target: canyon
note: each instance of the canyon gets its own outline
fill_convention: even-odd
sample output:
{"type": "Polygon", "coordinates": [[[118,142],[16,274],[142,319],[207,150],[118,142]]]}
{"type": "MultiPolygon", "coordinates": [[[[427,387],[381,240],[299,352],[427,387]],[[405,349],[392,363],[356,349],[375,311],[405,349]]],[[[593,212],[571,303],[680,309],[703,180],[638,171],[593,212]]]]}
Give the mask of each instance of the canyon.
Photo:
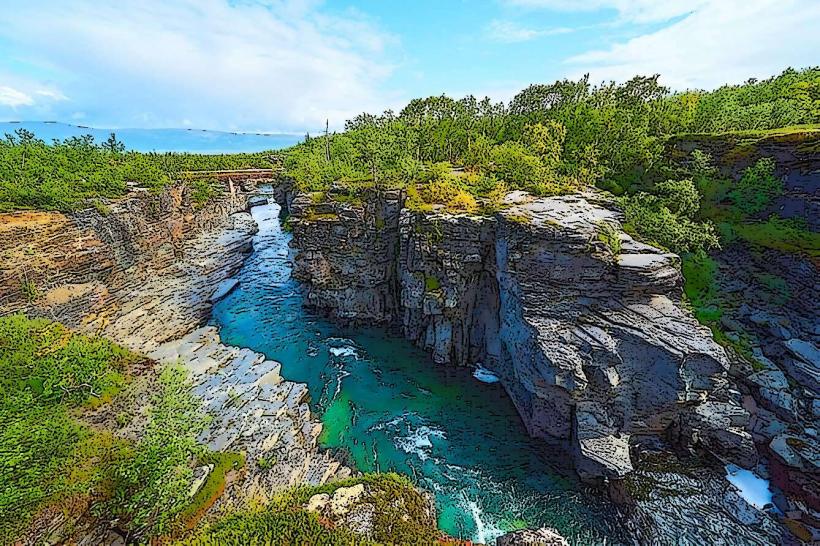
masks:
{"type": "MultiPolygon", "coordinates": [[[[0,222],[0,314],[20,312],[55,319],[79,330],[103,335],[159,362],[181,362],[188,370],[196,393],[215,418],[201,440],[213,449],[246,450],[251,461],[275,458],[274,468],[251,467],[211,509],[217,515],[293,485],[323,483],[349,476],[355,471],[318,446],[321,426],[311,411],[306,385],[282,379],[281,365],[251,350],[224,345],[215,327],[205,325],[215,301],[236,286],[231,280],[249,255],[257,226],[247,209],[268,197],[255,197],[259,183],[274,183],[273,197],[282,204],[292,235],[294,277],[303,284],[305,304],[339,322],[390,327],[430,354],[431,363],[477,368],[500,379],[530,435],[567,451],[580,478],[607,489],[611,497],[631,509],[630,522],[636,537],[662,527],[664,514],[637,493],[638,483],[663,483],[665,473],[646,464],[654,454],[675,452],[755,468],[759,461],[761,413],[737,385],[738,364],[682,304],[682,280],[678,256],[639,242],[623,232],[620,213],[603,195],[592,193],[538,199],[518,191],[508,195],[500,212],[487,216],[407,209],[402,191],[366,191],[359,200],[348,200],[340,189],[318,195],[296,192],[288,180],[226,179],[222,193],[201,207],[194,204],[184,186],[158,194],[136,190],[104,209],[93,208],[73,214],[26,212],[5,214],[0,222]],[[617,243],[602,235],[611,229],[617,234],[617,243]]],[[[786,453],[772,466],[809,519],[816,509],[817,461],[811,438],[791,441],[778,430],[762,439],[776,453],[786,453]]],[[[739,506],[768,538],[779,533],[771,519],[733,496],[730,506],[739,506]]],[[[695,501],[706,506],[724,493],[710,481],[712,489],[695,501]]],[[[104,530],[84,530],[88,543],[105,540],[104,530]]],[[[708,482],[691,478],[691,488],[708,482]]],[[[53,528],[71,523],[56,519],[53,528]]]]}

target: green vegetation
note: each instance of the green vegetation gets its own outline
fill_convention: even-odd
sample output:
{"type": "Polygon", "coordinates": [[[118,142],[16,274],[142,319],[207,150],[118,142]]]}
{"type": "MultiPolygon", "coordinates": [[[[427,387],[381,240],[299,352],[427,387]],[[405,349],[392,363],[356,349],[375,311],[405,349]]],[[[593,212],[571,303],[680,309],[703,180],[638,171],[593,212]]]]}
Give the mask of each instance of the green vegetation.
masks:
{"type": "Polygon", "coordinates": [[[72,505],[91,505],[91,513],[119,518],[118,526],[135,539],[179,531],[221,492],[227,472],[245,463],[240,454],[207,453],[195,440],[204,423],[198,402],[191,394],[183,371],[175,366],[164,369],[158,379],[158,390],[150,397],[149,419],[137,442],[115,435],[113,431],[91,426],[82,421],[83,413],[108,402],[128,385],[128,370],[143,358],[103,339],[77,335],[58,323],[14,315],[0,318],[0,480],[0,542],[11,544],[39,510],[53,505],[70,512],[72,505]],[[193,499],[188,497],[194,463],[215,465],[214,470],[193,499]]]}
{"type": "Polygon", "coordinates": [[[244,453],[237,453],[209,452],[197,460],[198,465],[214,465],[213,469],[206,480],[185,507],[178,513],[172,526],[175,531],[182,531],[193,528],[199,521],[206,511],[224,491],[228,473],[242,468],[246,464],[244,453]]]}
{"type": "Polygon", "coordinates": [[[775,197],[782,195],[784,186],[782,180],[774,176],[775,163],[772,158],[762,158],[751,167],[746,170],[729,195],[736,208],[743,213],[749,215],[757,214],[765,209],[775,197]]]}
{"type": "Polygon", "coordinates": [[[809,231],[805,226],[805,222],[800,219],[783,219],[773,214],[765,222],[740,223],[732,226],[733,233],[738,237],[753,245],[782,251],[788,253],[804,254],[814,259],[820,258],[820,233],[809,231]]]}
{"type": "Polygon", "coordinates": [[[598,224],[598,239],[606,244],[613,256],[617,257],[621,251],[620,231],[611,224],[601,220],[598,224]]]}
{"type": "Polygon", "coordinates": [[[97,404],[112,396],[125,385],[126,368],[139,357],[104,340],[74,335],[62,326],[42,319],[29,320],[20,315],[0,318],[0,432],[0,541],[10,543],[38,509],[49,503],[77,495],[88,495],[105,481],[107,472],[128,452],[127,444],[105,433],[96,432],[74,418],[72,414],[84,406],[97,404]]]}
{"type": "MultiPolygon", "coordinates": [[[[397,114],[389,110],[381,115],[362,114],[348,122],[344,133],[309,139],[284,153],[284,170],[303,191],[325,191],[332,185],[356,191],[363,187],[405,187],[409,209],[429,211],[438,205],[455,212],[497,213],[506,190],[521,189],[540,196],[563,194],[593,185],[621,196],[630,229],[640,237],[680,253],[717,247],[718,239],[709,217],[698,215],[705,172],[681,172],[664,158],[664,144],[670,135],[707,132],[746,132],[749,138],[783,127],[819,123],[820,67],[800,71],[788,70],[776,77],[707,92],[695,91],[673,94],[658,84],[657,76],[635,78],[623,84],[608,83],[592,86],[586,77],[576,81],[562,80],[550,85],[532,85],[515,96],[509,105],[468,97],[458,100],[444,96],[413,100],[397,114]]],[[[779,192],[776,180],[771,177],[770,164],[764,161],[754,168],[731,194],[738,204],[760,210],[779,192]]]]}
{"type": "Polygon", "coordinates": [[[435,522],[427,513],[427,502],[407,479],[396,474],[369,474],[359,477],[315,487],[302,486],[281,493],[264,506],[252,511],[242,512],[230,516],[178,543],[182,545],[196,546],[248,544],[251,536],[254,544],[355,544],[359,545],[392,544],[435,544],[441,537],[435,527],[435,522]],[[341,487],[348,487],[363,483],[367,492],[361,501],[374,505],[373,541],[367,540],[310,512],[306,511],[303,507],[313,495],[323,493],[332,494],[341,487]]]}
{"type": "Polygon", "coordinates": [[[429,275],[425,275],[424,280],[425,287],[425,291],[430,292],[440,289],[440,283],[439,279],[434,276],[429,275]]]}
{"type": "Polygon", "coordinates": [[[682,262],[682,270],[685,278],[684,291],[696,317],[701,323],[709,325],[715,324],[719,321],[722,314],[721,303],[718,297],[716,278],[717,270],[717,262],[702,251],[685,255],[682,262]]]}
{"type": "MultiPolygon", "coordinates": [[[[23,209],[36,209],[69,211],[81,206],[88,200],[99,198],[115,198],[123,195],[130,183],[157,191],[179,177],[183,172],[249,168],[272,168],[273,158],[270,153],[218,155],[126,152],[113,134],[106,143],[96,144],[92,136],[76,137],[47,144],[25,129],[18,129],[14,135],[6,134],[4,139],[0,139],[0,212],[23,209]]],[[[208,187],[205,183],[196,181],[196,202],[207,197],[208,187]]]]}
{"type": "Polygon", "coordinates": [[[109,511],[127,522],[128,528],[139,536],[147,536],[166,533],[171,530],[171,524],[185,507],[188,501],[188,489],[193,477],[191,461],[205,454],[203,447],[197,443],[196,438],[206,424],[200,413],[200,402],[190,393],[185,371],[177,367],[168,367],[162,371],[159,380],[159,391],[151,397],[150,420],[131,456],[116,467],[113,473],[114,493],[107,505],[109,511]]]}

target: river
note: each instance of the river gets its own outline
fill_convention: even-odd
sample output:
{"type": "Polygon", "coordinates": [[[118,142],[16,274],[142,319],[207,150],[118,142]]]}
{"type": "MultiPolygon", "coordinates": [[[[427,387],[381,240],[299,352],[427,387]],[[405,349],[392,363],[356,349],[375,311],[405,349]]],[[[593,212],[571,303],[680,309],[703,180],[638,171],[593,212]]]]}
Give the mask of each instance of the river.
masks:
{"type": "Polygon", "coordinates": [[[215,306],[212,320],[220,329],[224,343],[252,349],[282,363],[283,377],[308,384],[314,412],[323,420],[322,443],[360,471],[396,471],[404,474],[435,495],[440,528],[452,536],[491,544],[501,533],[521,527],[552,526],[574,542],[586,544],[611,543],[617,535],[614,509],[596,494],[583,488],[566,466],[566,456],[551,452],[539,441],[529,438],[502,386],[477,380],[469,369],[439,366],[407,341],[379,329],[344,329],[310,313],[303,306],[298,284],[291,276],[290,234],[282,230],[276,203],[251,209],[260,229],[254,240],[254,251],[238,275],[240,286],[215,306]]]}

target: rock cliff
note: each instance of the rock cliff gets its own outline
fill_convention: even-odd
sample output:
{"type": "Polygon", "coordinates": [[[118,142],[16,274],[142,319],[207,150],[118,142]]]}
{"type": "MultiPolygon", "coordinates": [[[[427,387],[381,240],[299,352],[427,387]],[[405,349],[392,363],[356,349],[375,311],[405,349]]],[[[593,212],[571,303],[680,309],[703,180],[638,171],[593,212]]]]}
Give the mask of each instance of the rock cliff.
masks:
{"type": "MultiPolygon", "coordinates": [[[[209,512],[213,515],[247,506],[248,501],[259,502],[286,487],[318,483],[349,476],[351,471],[317,447],[321,425],[309,411],[307,385],[282,380],[279,364],[249,350],[223,345],[215,328],[201,325],[210,313],[214,297],[225,292],[228,280],[241,266],[251,249],[256,223],[246,210],[252,184],[243,189],[227,183],[223,193],[201,206],[193,204],[184,186],[176,186],[159,195],[137,192],[105,206],[71,214],[27,212],[0,215],[0,315],[18,312],[49,317],[85,331],[100,334],[162,363],[185,365],[195,394],[202,399],[203,411],[215,416],[200,440],[214,450],[245,452],[247,459],[245,471],[232,480],[209,512]]],[[[49,536],[80,544],[121,543],[121,537],[103,524],[77,526],[72,518],[60,517],[48,525],[49,536]]],[[[149,397],[150,382],[135,382],[137,407],[128,409],[140,413],[149,397]]],[[[116,417],[105,404],[98,415],[86,416],[97,424],[116,417]]],[[[38,544],[44,539],[34,530],[29,542],[38,544]]]]}
{"type": "Polygon", "coordinates": [[[359,323],[375,321],[392,325],[432,355],[434,362],[486,367],[500,377],[532,436],[568,445],[584,478],[622,478],[631,471],[630,438],[647,435],[671,438],[677,446],[702,447],[747,467],[755,463],[756,453],[749,434],[744,429],[749,417],[726,381],[729,362],[724,351],[681,305],[681,280],[678,257],[640,243],[620,231],[619,214],[591,195],[534,199],[524,194],[510,194],[504,211],[492,217],[414,212],[403,207],[400,193],[365,196],[362,202],[350,202],[332,191],[322,196],[296,196],[290,209],[296,253],[294,274],[306,284],[307,303],[331,316],[359,323]],[[598,237],[603,221],[620,233],[617,253],[598,237]]]}

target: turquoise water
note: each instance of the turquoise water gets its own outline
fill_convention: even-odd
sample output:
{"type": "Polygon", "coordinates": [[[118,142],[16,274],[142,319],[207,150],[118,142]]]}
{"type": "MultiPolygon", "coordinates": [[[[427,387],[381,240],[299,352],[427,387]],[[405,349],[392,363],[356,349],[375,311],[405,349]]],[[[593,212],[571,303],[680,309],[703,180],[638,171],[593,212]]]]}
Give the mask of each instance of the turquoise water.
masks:
{"type": "Polygon", "coordinates": [[[220,327],[223,342],[253,349],[282,363],[283,377],[309,384],[313,408],[325,424],[321,442],[362,471],[396,471],[406,474],[436,496],[440,527],[453,536],[491,543],[501,532],[525,526],[552,526],[581,544],[592,544],[617,535],[609,517],[614,512],[604,501],[584,492],[570,472],[559,470],[564,455],[551,455],[542,443],[529,438],[502,386],[478,381],[469,370],[438,366],[407,341],[373,329],[344,330],[304,310],[298,284],[290,278],[289,235],[280,229],[277,204],[252,209],[261,229],[254,242],[255,251],[239,274],[240,286],[214,308],[213,321],[220,327]]]}
{"type": "Polygon", "coordinates": [[[22,128],[32,132],[36,137],[49,143],[54,139],[62,140],[71,137],[91,134],[97,142],[104,142],[113,131],[127,149],[143,152],[184,152],[213,154],[226,153],[258,152],[289,147],[301,141],[303,135],[287,134],[236,133],[187,129],[101,129],[54,122],[0,122],[0,137],[7,133],[11,134],[17,129],[22,128]]]}

